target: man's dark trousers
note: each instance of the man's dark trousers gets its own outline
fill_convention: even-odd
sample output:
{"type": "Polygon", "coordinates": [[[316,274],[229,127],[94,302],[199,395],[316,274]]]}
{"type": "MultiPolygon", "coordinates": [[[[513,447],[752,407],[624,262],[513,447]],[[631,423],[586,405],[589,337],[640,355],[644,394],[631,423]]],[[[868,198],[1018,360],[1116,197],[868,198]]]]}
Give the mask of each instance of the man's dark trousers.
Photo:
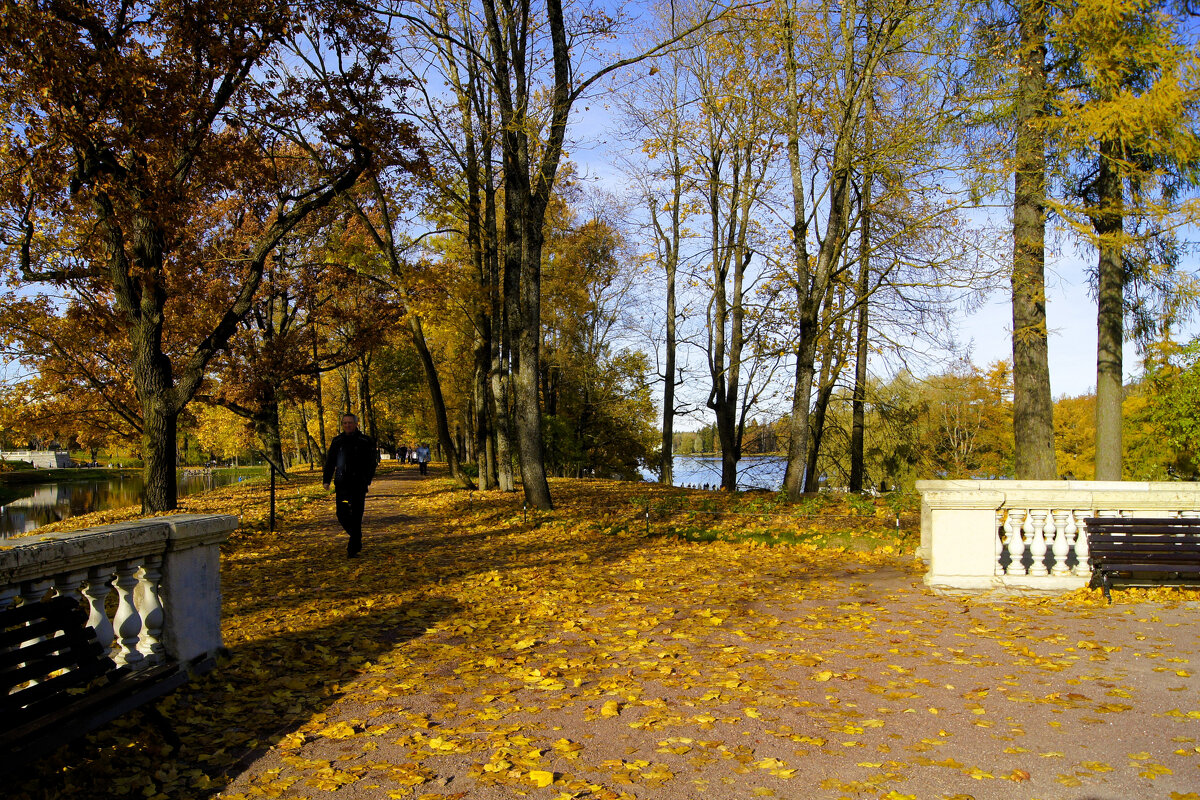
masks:
{"type": "Polygon", "coordinates": [[[335,482],[336,514],[338,521],[349,536],[347,552],[350,556],[356,555],[362,548],[362,521],[364,510],[367,487],[355,482],[335,482]]]}

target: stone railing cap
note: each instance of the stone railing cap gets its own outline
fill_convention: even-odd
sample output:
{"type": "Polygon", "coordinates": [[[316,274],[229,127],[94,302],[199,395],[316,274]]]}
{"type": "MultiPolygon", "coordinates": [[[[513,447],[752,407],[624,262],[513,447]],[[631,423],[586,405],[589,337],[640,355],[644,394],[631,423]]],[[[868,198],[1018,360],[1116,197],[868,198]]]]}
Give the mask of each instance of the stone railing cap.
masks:
{"type": "Polygon", "coordinates": [[[167,549],[178,550],[221,542],[238,526],[238,517],[231,515],[197,515],[193,514],[157,517],[122,523],[116,523],[73,531],[22,537],[0,547],[0,586],[78,571],[152,554],[163,554],[167,549]]]}

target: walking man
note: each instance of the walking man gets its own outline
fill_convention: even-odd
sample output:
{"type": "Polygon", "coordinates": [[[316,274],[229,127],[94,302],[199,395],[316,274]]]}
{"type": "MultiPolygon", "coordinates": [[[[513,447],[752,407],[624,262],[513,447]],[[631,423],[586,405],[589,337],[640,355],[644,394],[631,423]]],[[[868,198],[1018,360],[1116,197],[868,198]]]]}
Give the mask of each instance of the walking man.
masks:
{"type": "Polygon", "coordinates": [[[374,476],[378,460],[375,442],[359,430],[356,415],[347,412],[342,418],[342,432],[334,438],[329,448],[323,471],[323,485],[327,491],[332,480],[335,486],[336,508],[337,519],[349,536],[347,556],[353,558],[362,550],[361,528],[367,490],[374,476]]]}
{"type": "Polygon", "coordinates": [[[421,443],[416,450],[416,456],[419,466],[419,473],[422,475],[427,475],[428,462],[430,461],[430,449],[425,443],[421,443]]]}

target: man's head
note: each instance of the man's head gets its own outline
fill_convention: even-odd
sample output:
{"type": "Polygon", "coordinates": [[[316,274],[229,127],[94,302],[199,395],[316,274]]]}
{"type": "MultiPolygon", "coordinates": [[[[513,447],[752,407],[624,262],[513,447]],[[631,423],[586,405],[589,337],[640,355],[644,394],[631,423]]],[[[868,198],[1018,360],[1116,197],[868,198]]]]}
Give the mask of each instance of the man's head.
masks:
{"type": "Polygon", "coordinates": [[[345,413],[342,417],[342,430],[346,433],[352,433],[358,430],[357,416],[351,413],[345,413]]]}

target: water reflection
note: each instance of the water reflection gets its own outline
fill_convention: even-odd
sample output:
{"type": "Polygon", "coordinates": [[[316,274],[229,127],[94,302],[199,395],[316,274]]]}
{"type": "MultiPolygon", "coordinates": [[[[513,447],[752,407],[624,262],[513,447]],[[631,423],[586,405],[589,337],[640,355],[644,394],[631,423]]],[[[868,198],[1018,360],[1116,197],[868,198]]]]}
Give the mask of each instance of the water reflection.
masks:
{"type": "MultiPolygon", "coordinates": [[[[5,487],[10,497],[14,495],[18,498],[0,507],[0,538],[5,538],[17,533],[27,533],[47,524],[87,513],[141,504],[143,481],[141,474],[119,474],[109,478],[66,481],[5,487]]],[[[178,495],[182,497],[244,480],[249,475],[229,470],[182,473],[178,479],[178,495]]]]}
{"type": "MultiPolygon", "coordinates": [[[[776,491],[782,488],[784,473],[786,469],[786,457],[769,455],[748,455],[738,461],[738,489],[764,489],[776,491]]],[[[713,488],[720,487],[722,462],[720,456],[691,456],[675,455],[673,459],[673,473],[674,485],[700,487],[707,485],[713,488]]],[[[648,470],[642,470],[646,480],[657,480],[656,476],[648,470]]]]}

